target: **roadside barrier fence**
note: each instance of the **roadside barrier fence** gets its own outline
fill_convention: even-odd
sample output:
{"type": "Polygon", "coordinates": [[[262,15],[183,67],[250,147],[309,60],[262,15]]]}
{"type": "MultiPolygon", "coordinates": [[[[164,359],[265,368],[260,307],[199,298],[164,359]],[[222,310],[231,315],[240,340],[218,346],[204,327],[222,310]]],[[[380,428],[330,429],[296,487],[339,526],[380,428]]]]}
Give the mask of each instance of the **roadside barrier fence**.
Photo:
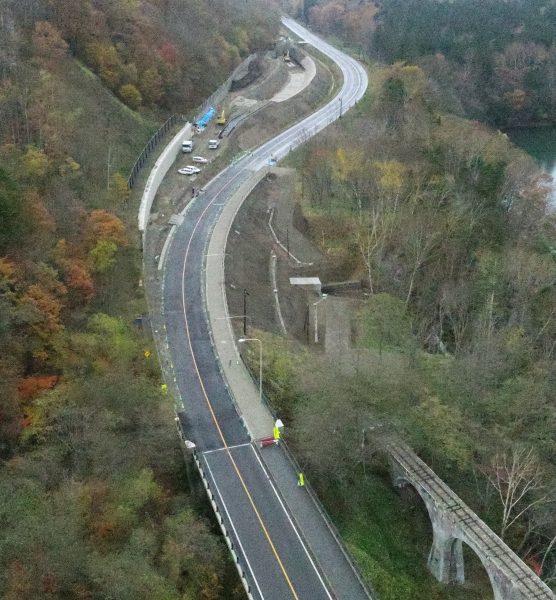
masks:
{"type": "Polygon", "coordinates": [[[174,114],[156,131],[146,144],[136,160],[130,173],[128,179],[128,189],[132,189],[140,172],[144,166],[150,154],[154,151],[158,144],[164,137],[169,130],[180,120],[185,122],[186,118],[182,115],[174,114]]]}

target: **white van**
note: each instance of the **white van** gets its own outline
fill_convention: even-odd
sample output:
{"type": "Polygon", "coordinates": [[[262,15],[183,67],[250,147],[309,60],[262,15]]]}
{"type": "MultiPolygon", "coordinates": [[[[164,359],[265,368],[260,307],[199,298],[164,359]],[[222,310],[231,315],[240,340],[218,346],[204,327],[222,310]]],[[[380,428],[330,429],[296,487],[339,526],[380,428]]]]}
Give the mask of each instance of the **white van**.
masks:
{"type": "Polygon", "coordinates": [[[193,141],[191,140],[186,140],[182,142],[182,152],[185,153],[191,153],[193,149],[193,141]]]}
{"type": "Polygon", "coordinates": [[[219,145],[219,140],[215,139],[212,139],[208,141],[208,148],[211,149],[218,149],[219,145]]]}

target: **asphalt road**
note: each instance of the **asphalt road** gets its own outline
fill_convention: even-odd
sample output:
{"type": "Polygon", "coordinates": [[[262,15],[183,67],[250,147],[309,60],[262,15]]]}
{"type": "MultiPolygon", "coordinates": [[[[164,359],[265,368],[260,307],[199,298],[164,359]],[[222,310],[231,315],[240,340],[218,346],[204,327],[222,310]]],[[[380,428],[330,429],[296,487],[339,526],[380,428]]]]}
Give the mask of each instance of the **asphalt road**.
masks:
{"type": "Polygon", "coordinates": [[[342,70],[344,81],[338,96],[318,111],[261,146],[220,173],[188,207],[184,220],[177,230],[169,247],[165,262],[163,300],[167,337],[177,382],[185,408],[182,426],[187,438],[196,444],[198,457],[250,586],[252,598],[274,600],[300,599],[367,598],[362,588],[358,591],[356,579],[343,590],[337,581],[332,582],[320,566],[293,514],[286,506],[282,495],[243,426],[219,368],[212,344],[205,310],[203,277],[206,252],[212,229],[225,202],[253,172],[269,164],[271,157],[278,160],[332,122],[361,98],[367,86],[367,77],[362,67],[352,59],[315,36],[290,19],[283,19],[285,25],[334,60],[342,70]]]}

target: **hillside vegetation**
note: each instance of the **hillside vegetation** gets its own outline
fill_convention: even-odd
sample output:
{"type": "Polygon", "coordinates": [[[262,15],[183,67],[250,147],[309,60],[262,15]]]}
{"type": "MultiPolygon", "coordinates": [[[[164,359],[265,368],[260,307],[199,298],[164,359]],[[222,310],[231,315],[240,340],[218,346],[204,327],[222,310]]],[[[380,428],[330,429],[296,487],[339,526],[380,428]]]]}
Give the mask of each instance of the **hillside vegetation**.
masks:
{"type": "Polygon", "coordinates": [[[304,3],[305,15],[310,25],[325,33],[338,36],[358,51],[387,62],[408,61],[422,67],[429,76],[436,102],[445,110],[488,121],[499,127],[517,126],[529,123],[554,123],[556,115],[556,3],[552,0],[452,0],[379,0],[354,4],[345,0],[313,0],[304,3]]]}
{"type": "Polygon", "coordinates": [[[137,207],[131,205],[125,178],[142,147],[168,112],[188,110],[217,85],[244,54],[270,41],[278,23],[272,11],[246,3],[234,11],[225,3],[192,2],[8,1],[0,3],[0,597],[10,600],[61,598],[150,600],[239,598],[244,594],[225,547],[191,492],[174,426],[172,404],[162,383],[147,323],[133,320],[147,312],[141,287],[141,260],[135,229],[137,207]]]}

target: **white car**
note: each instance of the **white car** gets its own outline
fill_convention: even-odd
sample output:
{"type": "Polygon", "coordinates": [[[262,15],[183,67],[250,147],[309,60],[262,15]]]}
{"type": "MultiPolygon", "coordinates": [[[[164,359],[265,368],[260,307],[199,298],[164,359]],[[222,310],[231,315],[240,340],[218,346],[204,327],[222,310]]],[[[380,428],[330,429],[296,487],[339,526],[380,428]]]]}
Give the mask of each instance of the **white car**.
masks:
{"type": "Polygon", "coordinates": [[[191,175],[199,173],[202,170],[197,167],[193,166],[188,166],[183,168],[178,169],[178,173],[184,175],[191,175]]]}
{"type": "Polygon", "coordinates": [[[203,164],[207,164],[209,160],[201,156],[195,156],[191,158],[193,162],[203,164]]]}
{"type": "Polygon", "coordinates": [[[219,141],[215,139],[212,139],[208,141],[208,148],[211,149],[218,149],[219,145],[219,141]]]}

